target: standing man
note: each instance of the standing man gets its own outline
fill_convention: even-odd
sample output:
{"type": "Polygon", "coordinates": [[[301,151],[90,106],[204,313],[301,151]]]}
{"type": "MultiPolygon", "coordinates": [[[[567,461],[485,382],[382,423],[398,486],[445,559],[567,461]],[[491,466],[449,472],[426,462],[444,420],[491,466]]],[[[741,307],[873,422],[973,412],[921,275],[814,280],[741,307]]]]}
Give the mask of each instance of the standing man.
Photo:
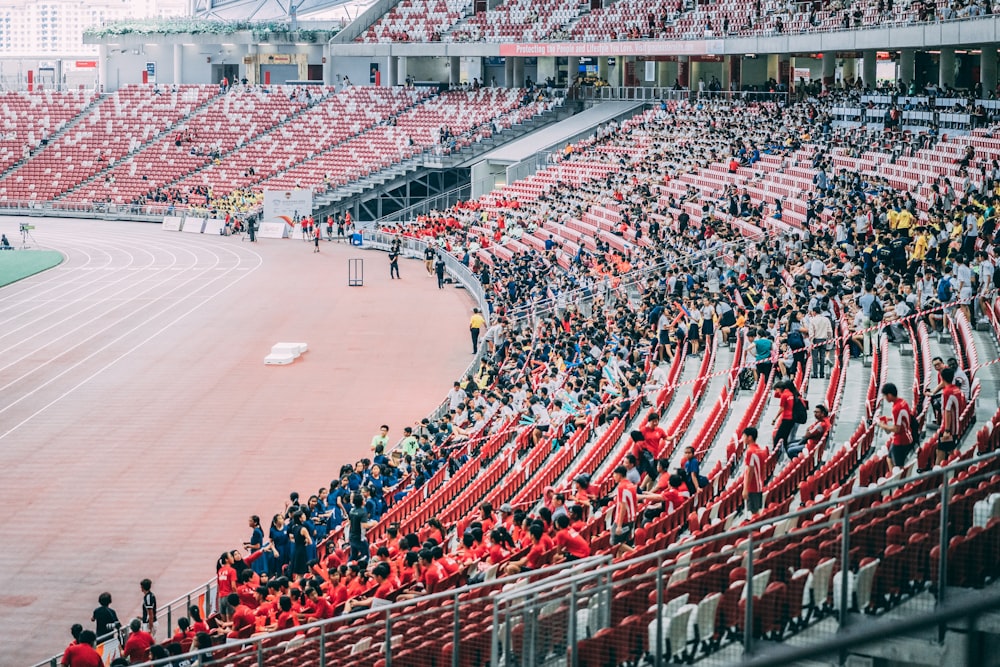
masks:
{"type": "Polygon", "coordinates": [[[478,350],[478,343],[480,334],[486,323],[484,318],[479,308],[473,308],[473,314],[470,320],[470,331],[472,342],[472,353],[476,354],[478,350]]]}
{"type": "Polygon", "coordinates": [[[393,279],[400,278],[398,262],[400,253],[398,248],[394,242],[389,252],[390,268],[390,278],[393,279]]]}
{"type": "Polygon", "coordinates": [[[332,242],[333,235],[333,231],[334,219],[332,214],[328,214],[326,221],[326,230],[327,238],[328,242],[332,242]]]}
{"type": "Polygon", "coordinates": [[[424,254],[425,267],[428,275],[434,275],[434,263],[436,253],[432,245],[429,244],[425,247],[424,254]]]}
{"type": "Polygon", "coordinates": [[[638,497],[636,487],[627,478],[627,469],[623,466],[617,466],[612,473],[616,486],[613,513],[613,523],[611,539],[613,545],[618,545],[628,551],[631,542],[633,525],[637,514],[638,497]]]}
{"type": "Polygon", "coordinates": [[[827,343],[833,336],[833,326],[829,318],[819,310],[819,304],[814,304],[810,309],[809,327],[810,331],[810,338],[813,346],[812,353],[812,378],[825,378],[825,371],[827,350],[826,349],[827,343]]]}
{"type": "Polygon", "coordinates": [[[142,621],[147,632],[155,638],[157,626],[157,604],[155,595],[151,592],[151,580],[147,578],[140,581],[140,588],[143,594],[142,611],[142,621]]]}
{"type": "Polygon", "coordinates": [[[365,530],[374,526],[377,522],[370,520],[368,513],[364,508],[364,501],[361,493],[354,493],[352,497],[352,507],[348,513],[349,527],[348,539],[350,550],[350,560],[360,563],[367,563],[369,556],[369,546],[365,534],[365,530]]]}
{"type": "Polygon", "coordinates": [[[321,223],[317,222],[314,229],[314,253],[320,252],[319,246],[322,234],[322,228],[321,223]]]}
{"type": "Polygon", "coordinates": [[[251,215],[247,223],[250,241],[252,243],[256,242],[256,225],[255,221],[251,215]]]}
{"type": "Polygon", "coordinates": [[[894,383],[886,383],[883,387],[881,392],[885,402],[891,406],[891,416],[889,420],[884,414],[875,424],[881,429],[892,434],[889,449],[890,456],[894,466],[902,467],[910,453],[914,448],[914,443],[910,420],[911,409],[904,399],[898,396],[898,390],[894,383]]]}
{"type": "Polygon", "coordinates": [[[960,417],[966,406],[966,399],[961,389],[954,383],[955,375],[955,369],[946,366],[940,372],[943,387],[941,392],[942,402],[942,414],[941,427],[936,450],[936,463],[940,466],[955,449],[961,432],[961,426],[960,417]]]}
{"type": "Polygon", "coordinates": [[[435,264],[435,270],[439,289],[443,289],[444,287],[445,262],[441,254],[438,252],[435,264]]]}
{"type": "Polygon", "coordinates": [[[755,427],[748,427],[743,430],[742,437],[743,443],[746,447],[744,466],[743,497],[746,501],[748,514],[752,516],[761,510],[763,505],[762,496],[764,484],[764,466],[767,459],[767,451],[757,443],[758,432],[755,427]]]}

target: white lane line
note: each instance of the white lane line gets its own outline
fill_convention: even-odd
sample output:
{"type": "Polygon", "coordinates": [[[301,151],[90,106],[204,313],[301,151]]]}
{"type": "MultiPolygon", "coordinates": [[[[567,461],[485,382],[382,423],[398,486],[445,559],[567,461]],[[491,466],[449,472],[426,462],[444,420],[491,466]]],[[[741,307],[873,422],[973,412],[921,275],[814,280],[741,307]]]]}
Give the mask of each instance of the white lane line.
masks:
{"type": "MultiPolygon", "coordinates": [[[[1,435],[0,440],[40,413],[115,364],[126,356],[168,329],[201,306],[239,282],[246,274],[211,294],[207,299],[199,298],[204,295],[192,294],[188,297],[197,299],[198,303],[136,345],[116,358],[75,386],[1,435]]],[[[30,391],[22,395],[11,403],[0,409],[0,414],[4,413],[91,359],[147,324],[173,309],[176,304],[169,305],[118,336],[79,361],[30,391]]],[[[198,287],[199,291],[226,277],[228,272],[198,287]]],[[[0,389],[7,389],[18,381],[15,381],[0,389]]],[[[253,268],[254,271],[261,266],[262,262],[253,268]]],[[[34,373],[35,368],[23,377],[34,373]]],[[[136,311],[146,309],[145,305],[136,311]]],[[[41,365],[48,365],[48,361],[41,365]]]]}
{"type": "MultiPolygon", "coordinates": [[[[189,315],[216,297],[242,281],[249,273],[237,277],[234,281],[222,287],[214,293],[201,300],[188,310],[182,313],[176,318],[153,333],[63,393],[28,416],[0,435],[0,440],[2,440],[63,399],[98,376],[141,347],[175,325],[189,315]]],[[[138,326],[105,346],[105,348],[120,340],[139,327],[138,326]]],[[[251,269],[251,273],[259,268],[261,263],[251,269]]],[[[104,349],[102,348],[88,357],[88,359],[104,349]]],[[[72,369],[67,369],[62,375],[72,369]]],[[[0,413],[8,409],[4,408],[0,413]]],[[[220,279],[226,276],[219,276],[220,279]]]]}

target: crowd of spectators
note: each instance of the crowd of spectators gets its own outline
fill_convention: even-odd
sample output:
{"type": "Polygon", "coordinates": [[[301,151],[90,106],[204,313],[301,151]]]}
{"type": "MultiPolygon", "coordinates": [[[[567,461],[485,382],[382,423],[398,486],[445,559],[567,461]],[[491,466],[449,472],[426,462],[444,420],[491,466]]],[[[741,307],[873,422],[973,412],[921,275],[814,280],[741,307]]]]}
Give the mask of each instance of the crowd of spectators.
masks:
{"type": "MultiPolygon", "coordinates": [[[[882,130],[851,131],[830,122],[832,99],[812,97],[794,105],[718,100],[664,104],[620,125],[609,126],[557,156],[550,170],[576,163],[605,165],[605,176],[571,184],[558,181],[535,198],[508,196],[502,191],[385,230],[435,243],[465,261],[486,289],[490,324],[482,339],[486,357],[476,373],[455,383],[441,419],[426,419],[396,434],[385,424],[372,439],[371,456],[341,468],[329,485],[304,498],[297,493],[265,524],[251,516],[246,560],[240,550],[226,551],[218,560],[216,613],[204,623],[196,610],[149,651],[185,649],[295,626],[363,607],[425,594],[480,577],[493,565],[511,574],[591,554],[585,527],[610,515],[615,553],[628,552],[632,526],[673,510],[706,483],[690,450],[678,463],[669,456],[680,433],[664,433],[651,414],[620,445],[631,452],[613,472],[616,487],[610,499],[595,494],[595,469],[523,507],[481,505],[474,515],[448,526],[432,519],[416,533],[406,534],[389,525],[385,539],[371,545],[364,536],[394,504],[421,490],[443,466],[453,475],[466,465],[479,465],[477,451],[490,436],[512,429],[531,430],[519,457],[536,447],[557,447],[585,424],[598,436],[633,403],[664,387],[667,366],[676,353],[697,356],[714,337],[745,340],[745,366],[758,371],[757,381],[795,377],[796,370],[824,378],[826,356],[848,344],[855,355],[865,354],[876,309],[886,322],[960,299],[973,318],[979,313],[976,299],[996,287],[996,178],[978,179],[974,169],[961,185],[941,179],[925,211],[917,194],[896,191],[877,175],[832,168],[831,152],[848,146],[860,152],[893,146],[882,130]],[[807,163],[817,174],[808,193],[806,227],[781,232],[782,199],[761,199],[747,189],[766,180],[768,172],[754,170],[765,157],[789,165],[807,163]],[[567,225],[595,207],[614,206],[622,222],[610,230],[621,242],[587,239],[567,225]],[[481,252],[539,230],[547,237],[544,251],[517,252],[510,261],[483,262],[481,252]],[[747,182],[718,190],[679,179],[731,164],[750,173],[747,182]],[[852,330],[846,339],[834,339],[835,322],[847,322],[852,330]],[[813,364],[806,368],[806,349],[812,347],[813,364]]],[[[831,416],[825,406],[815,406],[816,425],[797,440],[786,425],[785,403],[795,384],[777,384],[782,411],[770,444],[795,456],[808,440],[827,435],[831,416]]],[[[937,310],[924,315],[930,328],[943,325],[937,310]]],[[[755,428],[743,438],[756,447],[755,428]]]]}

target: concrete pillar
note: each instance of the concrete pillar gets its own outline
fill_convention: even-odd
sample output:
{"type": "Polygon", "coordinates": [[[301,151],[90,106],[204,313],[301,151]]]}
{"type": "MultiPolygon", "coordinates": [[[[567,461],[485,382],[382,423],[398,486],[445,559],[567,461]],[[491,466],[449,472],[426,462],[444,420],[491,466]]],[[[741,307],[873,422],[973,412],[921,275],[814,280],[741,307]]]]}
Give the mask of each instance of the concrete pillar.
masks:
{"type": "Polygon", "coordinates": [[[670,76],[671,70],[668,66],[669,63],[662,61],[658,61],[656,64],[657,77],[656,75],[656,85],[661,88],[666,88],[673,85],[673,81],[670,76]]]}
{"type": "Polygon", "coordinates": [[[172,82],[177,85],[183,84],[183,48],[181,44],[174,44],[172,56],[173,64],[173,77],[172,82]]]}
{"type": "Polygon", "coordinates": [[[571,86],[576,78],[579,74],[579,57],[569,57],[567,60],[567,86],[571,86]]]}
{"type": "Polygon", "coordinates": [[[514,78],[514,64],[515,58],[511,56],[507,56],[505,59],[505,71],[504,86],[507,88],[511,88],[515,87],[514,78]]]}
{"type": "Polygon", "coordinates": [[[988,99],[991,92],[995,90],[998,81],[997,72],[997,48],[993,45],[985,45],[982,49],[980,65],[980,80],[982,87],[982,93],[983,99],[988,99]]]}
{"type": "Polygon", "coordinates": [[[605,56],[597,56],[598,66],[598,79],[600,80],[609,81],[609,75],[608,58],[605,56]]]}
{"type": "Polygon", "coordinates": [[[946,86],[954,86],[955,80],[955,53],[953,48],[942,48],[940,53],[939,68],[939,85],[943,87],[946,86]]]}
{"type": "Polygon", "coordinates": [[[396,86],[399,83],[397,79],[398,73],[398,57],[391,56],[387,56],[387,61],[385,71],[385,84],[390,87],[396,86]]]}
{"type": "Polygon", "coordinates": [[[874,88],[876,85],[876,51],[872,50],[867,50],[863,52],[862,74],[862,80],[866,87],[874,88]]]}
{"type": "Polygon", "coordinates": [[[822,60],[822,85],[825,91],[832,88],[835,82],[836,64],[836,56],[835,52],[824,52],[822,60]]]}
{"type": "Polygon", "coordinates": [[[907,86],[914,81],[915,71],[915,49],[900,49],[898,78],[902,80],[907,86]]]}
{"type": "Polygon", "coordinates": [[[773,79],[777,82],[780,78],[780,69],[778,55],[776,54],[767,55],[767,73],[766,77],[768,80],[773,79]]]}
{"type": "Polygon", "coordinates": [[[63,90],[63,62],[61,59],[57,59],[54,64],[54,85],[56,90],[63,90]]]}
{"type": "Polygon", "coordinates": [[[856,59],[852,57],[853,58],[845,58],[843,66],[843,77],[844,81],[853,81],[856,75],[856,59]]]}
{"type": "Polygon", "coordinates": [[[98,76],[98,82],[100,89],[106,92],[110,92],[110,87],[108,79],[108,59],[109,57],[107,44],[100,44],[99,49],[98,76]]]}
{"type": "Polygon", "coordinates": [[[520,87],[524,86],[525,80],[525,69],[524,71],[525,62],[523,57],[518,57],[514,59],[513,72],[513,77],[514,87],[520,87]]]}
{"type": "Polygon", "coordinates": [[[408,74],[408,58],[404,56],[402,57],[397,57],[397,85],[404,85],[408,74]]]}
{"type": "MultiPolygon", "coordinates": [[[[323,81],[325,86],[335,86],[335,75],[333,61],[329,44],[325,44],[323,51],[324,56],[323,69],[323,81]]],[[[252,58],[256,50],[256,45],[250,44],[248,49],[252,58]]],[[[252,75],[248,72],[247,76],[251,83],[255,82],[256,74],[252,75]]],[[[247,67],[256,69],[256,64],[252,64],[247,67]]]]}
{"type": "Polygon", "coordinates": [[[461,62],[460,57],[454,56],[449,57],[449,82],[452,87],[459,85],[461,82],[461,62]]]}
{"type": "Polygon", "coordinates": [[[690,83],[690,65],[691,65],[689,56],[677,56],[677,78],[682,88],[687,88],[690,83]]]}

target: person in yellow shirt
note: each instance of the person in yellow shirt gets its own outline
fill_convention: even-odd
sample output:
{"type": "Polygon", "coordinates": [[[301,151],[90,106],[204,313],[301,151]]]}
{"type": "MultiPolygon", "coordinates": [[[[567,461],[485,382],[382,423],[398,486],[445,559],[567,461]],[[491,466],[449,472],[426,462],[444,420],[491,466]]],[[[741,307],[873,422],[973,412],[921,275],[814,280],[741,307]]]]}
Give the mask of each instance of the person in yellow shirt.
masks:
{"type": "Polygon", "coordinates": [[[472,353],[475,354],[478,352],[478,345],[480,333],[486,324],[485,320],[479,308],[473,308],[473,314],[470,320],[470,332],[472,340],[472,353]]]}
{"type": "Polygon", "coordinates": [[[898,223],[900,214],[894,208],[890,207],[887,213],[887,220],[890,230],[896,230],[898,223]]]}
{"type": "Polygon", "coordinates": [[[923,262],[926,257],[929,241],[926,229],[921,227],[918,231],[917,235],[914,241],[913,249],[910,256],[911,268],[923,262]]]}
{"type": "Polygon", "coordinates": [[[904,208],[898,214],[896,224],[894,229],[901,234],[909,235],[913,223],[914,217],[912,213],[908,209],[904,208]]]}

